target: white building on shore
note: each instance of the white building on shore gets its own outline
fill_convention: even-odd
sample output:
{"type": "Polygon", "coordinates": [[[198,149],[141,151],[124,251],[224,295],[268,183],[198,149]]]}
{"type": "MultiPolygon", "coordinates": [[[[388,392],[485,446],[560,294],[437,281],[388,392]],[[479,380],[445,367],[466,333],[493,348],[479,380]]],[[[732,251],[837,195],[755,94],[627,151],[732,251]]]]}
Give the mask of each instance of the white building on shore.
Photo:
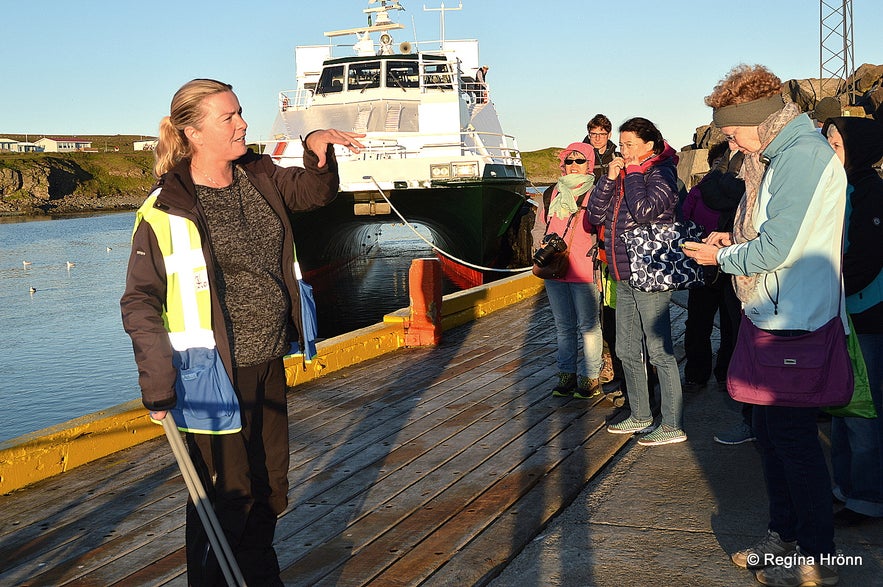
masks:
{"type": "Polygon", "coordinates": [[[0,151],[6,151],[23,153],[28,152],[42,152],[44,148],[32,142],[18,141],[0,136],[0,151]]]}
{"type": "Polygon", "coordinates": [[[154,151],[159,140],[155,139],[149,139],[147,140],[133,141],[133,147],[134,151],[154,151]]]}
{"type": "Polygon", "coordinates": [[[45,152],[73,152],[86,150],[92,148],[92,142],[87,140],[69,137],[65,138],[58,138],[44,137],[34,142],[36,145],[42,147],[45,152]]]}

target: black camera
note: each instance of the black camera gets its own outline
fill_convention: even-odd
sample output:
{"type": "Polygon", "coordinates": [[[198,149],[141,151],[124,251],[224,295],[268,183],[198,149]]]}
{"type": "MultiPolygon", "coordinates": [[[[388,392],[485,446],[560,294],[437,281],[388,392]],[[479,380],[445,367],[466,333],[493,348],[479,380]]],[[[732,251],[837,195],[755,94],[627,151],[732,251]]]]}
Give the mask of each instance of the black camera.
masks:
{"type": "Polygon", "coordinates": [[[567,243],[556,233],[551,233],[543,236],[543,246],[534,253],[533,260],[536,265],[543,267],[548,264],[557,253],[564,252],[567,248],[567,243]]]}

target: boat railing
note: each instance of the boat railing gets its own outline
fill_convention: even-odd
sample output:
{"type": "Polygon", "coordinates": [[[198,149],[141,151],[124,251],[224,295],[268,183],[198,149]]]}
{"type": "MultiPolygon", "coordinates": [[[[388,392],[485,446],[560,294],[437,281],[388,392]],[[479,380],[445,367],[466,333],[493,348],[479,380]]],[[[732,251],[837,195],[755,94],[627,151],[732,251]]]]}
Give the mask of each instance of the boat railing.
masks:
{"type": "Polygon", "coordinates": [[[489,100],[489,88],[485,82],[476,81],[469,77],[463,76],[461,78],[460,87],[461,91],[473,97],[474,102],[478,104],[487,103],[489,100]]]}
{"type": "MultiPolygon", "coordinates": [[[[499,133],[473,131],[455,134],[445,133],[430,134],[396,133],[368,136],[360,141],[365,145],[357,155],[341,149],[337,157],[352,161],[359,161],[423,158],[454,156],[468,157],[473,156],[481,159],[487,163],[492,163],[518,166],[522,165],[521,153],[513,136],[499,133]]],[[[279,141],[265,141],[260,143],[265,150],[267,145],[277,145],[279,141]]],[[[277,159],[285,159],[296,158],[279,153],[273,156],[277,159]]]]}
{"type": "Polygon", "coordinates": [[[280,111],[284,112],[288,110],[303,110],[309,108],[312,104],[314,93],[311,89],[302,88],[293,90],[285,90],[280,92],[278,98],[278,106],[280,111]]]}

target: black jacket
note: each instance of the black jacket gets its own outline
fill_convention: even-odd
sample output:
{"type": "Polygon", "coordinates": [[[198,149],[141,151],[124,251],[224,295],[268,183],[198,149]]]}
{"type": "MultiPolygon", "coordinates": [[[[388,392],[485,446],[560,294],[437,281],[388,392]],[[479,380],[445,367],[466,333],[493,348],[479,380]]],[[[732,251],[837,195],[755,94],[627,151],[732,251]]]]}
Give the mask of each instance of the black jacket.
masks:
{"type": "MultiPolygon", "coordinates": [[[[150,225],[143,221],[134,232],[125,290],[120,302],[124,328],[131,338],[139,375],[143,403],[149,410],[168,410],[176,405],[175,384],[177,373],[172,363],[172,348],[161,316],[166,297],[166,274],[163,258],[150,225]]],[[[326,154],[327,164],[321,169],[317,167],[318,157],[306,148],[304,156],[305,168],[293,167],[285,168],[275,165],[269,156],[256,154],[250,151],[233,163],[241,169],[279,217],[283,227],[282,271],[291,302],[291,323],[303,349],[299,291],[293,268],[293,250],[294,236],[288,212],[314,209],[333,201],[339,187],[339,178],[333,149],[330,145],[326,154]]],[[[170,214],[191,220],[200,232],[212,299],[212,326],[217,347],[231,381],[234,381],[232,354],[215,281],[215,262],[205,216],[197,199],[195,186],[190,174],[190,159],[185,159],[164,175],[153,188],[162,188],[154,205],[170,214]]]]}
{"type": "MultiPolygon", "coordinates": [[[[830,125],[834,124],[840,133],[843,141],[847,179],[852,191],[849,197],[851,211],[847,219],[846,246],[843,261],[843,273],[845,292],[847,296],[860,292],[873,282],[883,269],[883,179],[873,167],[883,156],[883,123],[872,119],[849,117],[836,117],[828,120],[823,129],[825,136],[830,125]]],[[[857,333],[883,333],[883,301],[863,312],[851,314],[857,333]]]]}

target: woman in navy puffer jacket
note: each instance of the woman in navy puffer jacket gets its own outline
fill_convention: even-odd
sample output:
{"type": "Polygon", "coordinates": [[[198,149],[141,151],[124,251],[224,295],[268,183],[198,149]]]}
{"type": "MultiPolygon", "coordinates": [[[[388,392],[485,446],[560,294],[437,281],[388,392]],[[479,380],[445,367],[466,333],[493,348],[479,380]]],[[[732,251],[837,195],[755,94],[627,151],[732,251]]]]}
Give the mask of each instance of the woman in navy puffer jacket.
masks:
{"type": "Polygon", "coordinates": [[[616,326],[617,352],[623,365],[631,414],[625,421],[607,426],[610,433],[628,434],[652,431],[638,442],[644,445],[668,444],[687,440],[682,428],[682,391],[677,362],[674,356],[669,313],[670,292],[643,292],[631,287],[628,280],[631,273],[625,243],[618,235],[643,223],[673,223],[678,199],[677,176],[677,156],[653,123],[643,118],[632,118],[619,127],[621,156],[611,161],[607,177],[599,178],[590,198],[586,222],[605,226],[608,260],[612,277],[617,281],[617,305],[616,326]],[[647,374],[643,360],[645,344],[649,361],[656,368],[660,383],[662,418],[661,425],[654,430],[647,388],[647,374]]]}

